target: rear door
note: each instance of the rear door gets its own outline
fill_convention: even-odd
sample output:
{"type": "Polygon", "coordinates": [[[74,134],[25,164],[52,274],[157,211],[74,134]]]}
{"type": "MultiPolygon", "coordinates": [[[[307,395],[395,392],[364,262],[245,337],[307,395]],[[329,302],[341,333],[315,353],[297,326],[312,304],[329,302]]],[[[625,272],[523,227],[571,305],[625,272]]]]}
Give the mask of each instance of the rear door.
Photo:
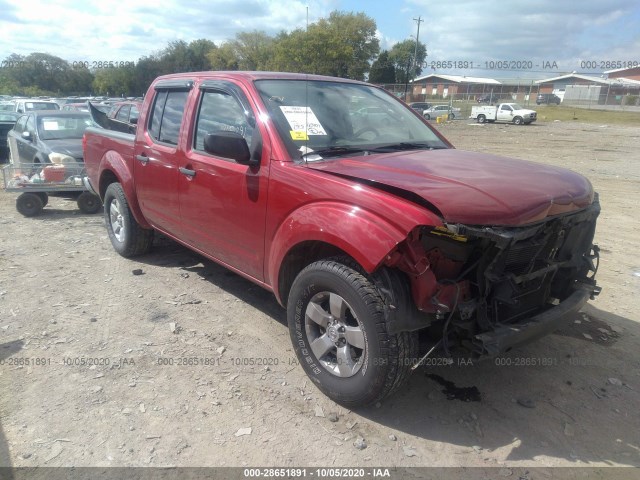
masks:
{"type": "Polygon", "coordinates": [[[268,157],[262,158],[264,140],[257,125],[250,103],[240,88],[231,82],[209,81],[200,86],[194,126],[186,156],[182,158],[181,172],[179,176],[180,210],[183,223],[183,235],[191,245],[222,262],[259,280],[263,280],[263,256],[269,161],[268,157]],[[240,164],[233,160],[209,154],[204,150],[204,138],[207,133],[231,131],[241,134],[246,140],[254,157],[261,161],[261,165],[253,167],[240,164]]]}
{"type": "Polygon", "coordinates": [[[178,179],[178,168],[184,161],[184,152],[179,148],[185,107],[193,81],[167,81],[156,84],[155,90],[146,125],[137,136],[134,146],[134,175],[138,200],[145,218],[155,227],[170,234],[180,232],[180,217],[177,185],[178,179]]]}

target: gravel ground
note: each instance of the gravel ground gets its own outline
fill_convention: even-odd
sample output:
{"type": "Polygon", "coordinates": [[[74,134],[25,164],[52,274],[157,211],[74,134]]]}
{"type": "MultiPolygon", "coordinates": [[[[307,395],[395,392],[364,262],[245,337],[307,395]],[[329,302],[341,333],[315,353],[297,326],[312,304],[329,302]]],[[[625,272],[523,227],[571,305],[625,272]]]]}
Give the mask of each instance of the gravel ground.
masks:
{"type": "Polygon", "coordinates": [[[556,466],[640,466],[640,268],[638,227],[640,218],[640,133],[637,128],[560,122],[517,127],[509,125],[479,125],[458,121],[436,126],[459,148],[489,152],[571,168],[588,176],[600,194],[602,209],[596,239],[603,253],[598,279],[604,291],[562,330],[496,361],[464,365],[420,367],[403,390],[376,407],[350,412],[327,399],[305,377],[292,352],[284,312],[271,294],[172,242],[160,239],[150,254],[132,261],[117,256],[109,243],[101,216],[80,214],[74,201],[54,196],[41,216],[24,219],[15,209],[15,195],[0,191],[0,465],[27,466],[432,466],[499,467],[500,475],[524,478],[526,470],[538,466],[539,478],[558,478],[556,466]],[[453,382],[457,395],[446,395],[444,382],[453,382]]]}

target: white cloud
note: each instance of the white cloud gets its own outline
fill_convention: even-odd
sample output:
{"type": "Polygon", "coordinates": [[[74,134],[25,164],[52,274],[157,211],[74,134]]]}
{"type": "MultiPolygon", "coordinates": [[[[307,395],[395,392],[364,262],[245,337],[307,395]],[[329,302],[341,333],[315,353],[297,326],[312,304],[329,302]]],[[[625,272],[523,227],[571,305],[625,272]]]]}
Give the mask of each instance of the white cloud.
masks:
{"type": "Polygon", "coordinates": [[[219,44],[234,37],[240,31],[263,30],[270,34],[306,27],[307,20],[314,22],[335,10],[363,12],[376,20],[381,49],[389,49],[395,43],[415,34],[415,17],[421,16],[426,21],[421,25],[420,40],[428,45],[428,60],[467,60],[479,63],[490,60],[547,60],[560,62],[563,70],[576,70],[581,58],[620,60],[639,60],[628,56],[638,52],[640,12],[637,0],[584,0],[580,3],[543,0],[532,2],[507,2],[496,0],[452,0],[448,2],[435,2],[431,0],[402,0],[396,4],[375,0],[365,3],[354,0],[208,0],[143,0],[106,2],[102,0],[37,0],[0,1],[0,60],[12,53],[46,52],[69,60],[106,61],[132,61],[163,49],[171,40],[207,38],[219,44]]]}

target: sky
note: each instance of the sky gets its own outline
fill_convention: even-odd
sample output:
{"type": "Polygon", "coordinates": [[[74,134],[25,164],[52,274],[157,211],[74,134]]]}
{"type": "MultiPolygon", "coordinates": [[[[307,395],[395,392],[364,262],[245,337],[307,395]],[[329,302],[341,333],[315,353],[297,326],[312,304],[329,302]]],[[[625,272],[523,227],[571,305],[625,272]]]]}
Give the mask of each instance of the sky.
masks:
{"type": "Polygon", "coordinates": [[[636,0],[582,0],[578,2],[563,0],[510,1],[498,0],[396,0],[359,0],[131,0],[127,1],[81,0],[0,0],[0,61],[12,53],[26,55],[33,52],[45,52],[71,61],[98,62],[134,61],[162,50],[169,41],[208,38],[218,45],[243,31],[262,30],[270,34],[306,27],[307,17],[311,23],[335,10],[346,12],[362,12],[376,21],[381,47],[387,49],[399,41],[416,38],[418,17],[424,20],[420,25],[419,40],[427,45],[427,65],[423,73],[449,73],[472,76],[547,78],[571,71],[599,74],[618,65],[609,62],[640,62],[640,2],[636,0]],[[458,68],[447,68],[443,61],[465,62],[458,68]]]}

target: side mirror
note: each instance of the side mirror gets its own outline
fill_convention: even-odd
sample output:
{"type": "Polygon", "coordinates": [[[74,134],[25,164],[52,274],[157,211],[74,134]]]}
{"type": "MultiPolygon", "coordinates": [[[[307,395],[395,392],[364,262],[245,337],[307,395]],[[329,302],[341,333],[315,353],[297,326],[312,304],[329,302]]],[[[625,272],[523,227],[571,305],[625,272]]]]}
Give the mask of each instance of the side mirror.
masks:
{"type": "Polygon", "coordinates": [[[23,131],[21,135],[23,139],[30,141],[32,141],[32,135],[30,131],[23,131]]]}
{"type": "Polygon", "coordinates": [[[257,162],[251,160],[251,156],[248,145],[243,136],[235,132],[224,131],[214,133],[205,135],[204,140],[204,148],[206,152],[214,155],[232,159],[241,164],[248,165],[256,165],[257,162]]]}

